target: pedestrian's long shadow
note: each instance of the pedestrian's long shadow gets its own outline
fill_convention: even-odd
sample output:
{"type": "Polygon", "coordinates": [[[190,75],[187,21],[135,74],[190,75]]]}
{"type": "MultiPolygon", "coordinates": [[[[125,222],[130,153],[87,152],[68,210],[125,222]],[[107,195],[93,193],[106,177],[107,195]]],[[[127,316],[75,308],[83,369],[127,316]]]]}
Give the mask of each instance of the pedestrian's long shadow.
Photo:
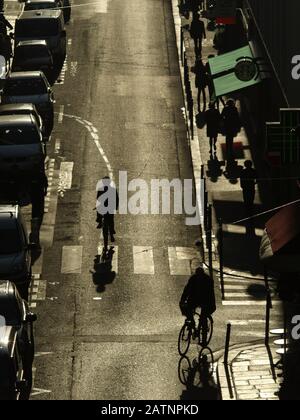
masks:
{"type": "Polygon", "coordinates": [[[114,252],[114,247],[112,247],[106,252],[101,255],[96,255],[94,262],[94,270],[90,270],[93,275],[93,283],[97,286],[96,290],[98,293],[102,293],[106,290],[106,285],[113,283],[116,277],[116,273],[112,269],[112,264],[114,252]]]}

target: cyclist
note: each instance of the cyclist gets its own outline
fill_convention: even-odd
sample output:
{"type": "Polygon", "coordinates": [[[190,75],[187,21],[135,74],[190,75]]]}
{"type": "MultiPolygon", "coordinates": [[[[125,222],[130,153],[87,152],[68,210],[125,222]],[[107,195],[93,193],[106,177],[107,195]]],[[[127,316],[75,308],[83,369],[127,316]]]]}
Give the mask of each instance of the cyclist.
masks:
{"type": "Polygon", "coordinates": [[[209,275],[204,272],[203,268],[200,267],[196,269],[195,274],[190,277],[187,284],[184,289],[180,302],[180,308],[182,313],[193,326],[195,326],[194,314],[197,307],[201,307],[201,317],[200,322],[207,322],[208,316],[212,315],[216,310],[216,306],[214,290],[214,285],[213,281],[209,275]]]}
{"type": "Polygon", "coordinates": [[[114,234],[115,236],[114,217],[115,214],[118,209],[119,201],[117,190],[113,182],[109,177],[105,177],[98,183],[97,188],[97,217],[96,221],[98,224],[97,228],[99,229],[103,228],[104,240],[104,248],[107,249],[108,235],[109,231],[111,238],[111,242],[115,241],[114,234]]]}

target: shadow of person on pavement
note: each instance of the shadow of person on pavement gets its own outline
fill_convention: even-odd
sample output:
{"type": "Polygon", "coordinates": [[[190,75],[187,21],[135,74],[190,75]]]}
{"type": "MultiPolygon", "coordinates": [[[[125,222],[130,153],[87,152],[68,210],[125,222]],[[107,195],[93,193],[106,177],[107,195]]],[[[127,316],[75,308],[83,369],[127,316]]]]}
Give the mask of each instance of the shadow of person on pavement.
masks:
{"type": "Polygon", "coordinates": [[[234,185],[238,183],[242,168],[235,160],[228,160],[226,166],[226,168],[224,172],[224,176],[228,179],[230,183],[234,185]]]}
{"type": "Polygon", "coordinates": [[[93,282],[97,287],[96,289],[97,293],[104,293],[106,285],[110,284],[114,281],[116,277],[116,273],[112,269],[112,264],[114,252],[114,247],[110,247],[109,251],[103,251],[102,255],[96,255],[94,262],[94,269],[90,271],[93,276],[93,282]]]}
{"type": "Polygon", "coordinates": [[[212,352],[209,348],[202,350],[197,361],[195,358],[192,363],[187,356],[183,356],[179,361],[178,370],[179,379],[182,384],[186,386],[179,399],[185,401],[190,400],[201,400],[205,401],[220,400],[220,395],[218,387],[213,378],[213,364],[214,364],[212,352]]]}
{"type": "Polygon", "coordinates": [[[221,176],[223,175],[223,171],[221,168],[224,164],[224,162],[218,160],[218,158],[216,154],[215,155],[211,155],[210,159],[207,163],[208,166],[207,177],[209,177],[211,182],[216,183],[221,176]]]}

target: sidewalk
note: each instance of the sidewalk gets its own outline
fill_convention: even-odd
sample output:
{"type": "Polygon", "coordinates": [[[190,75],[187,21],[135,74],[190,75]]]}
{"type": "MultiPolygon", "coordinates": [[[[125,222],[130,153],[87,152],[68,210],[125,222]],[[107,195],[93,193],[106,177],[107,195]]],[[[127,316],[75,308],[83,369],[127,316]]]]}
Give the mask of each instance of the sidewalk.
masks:
{"type": "Polygon", "coordinates": [[[231,350],[228,362],[228,370],[226,371],[223,358],[219,360],[217,368],[217,373],[222,395],[222,400],[279,400],[278,394],[282,380],[276,375],[280,372],[277,369],[272,371],[271,364],[271,359],[274,366],[280,360],[272,348],[269,354],[265,345],[260,344],[256,345],[250,344],[239,348],[231,350]],[[230,387],[229,383],[231,383],[231,393],[230,387]]]}
{"type": "MultiPolygon", "coordinates": [[[[235,139],[235,154],[236,166],[232,168],[226,167],[226,142],[224,136],[219,135],[218,140],[216,157],[211,157],[210,152],[209,141],[206,135],[206,127],[198,129],[194,122],[194,136],[190,136],[191,150],[198,203],[201,217],[203,218],[203,205],[201,201],[203,192],[200,180],[202,166],[208,193],[208,200],[212,207],[213,267],[216,281],[220,281],[218,243],[219,220],[222,219],[223,229],[224,273],[224,285],[225,295],[221,305],[232,307],[236,310],[248,307],[252,309],[250,321],[255,325],[263,325],[263,314],[266,303],[266,293],[263,267],[259,260],[259,247],[265,223],[269,216],[262,217],[255,219],[253,227],[246,222],[237,222],[246,218],[239,176],[245,160],[249,159],[258,163],[257,170],[260,175],[261,162],[257,162],[257,156],[252,156],[251,145],[244,128],[235,139]]],[[[228,381],[222,359],[218,364],[218,372],[223,399],[278,399],[274,393],[280,388],[275,373],[271,370],[270,356],[265,346],[261,344],[256,345],[250,343],[240,347],[232,346],[228,367],[234,395],[230,397],[228,381]]],[[[173,0],[173,10],[179,57],[181,49],[180,35],[181,29],[183,34],[183,47],[188,66],[194,106],[194,115],[198,114],[197,95],[198,91],[195,85],[195,75],[191,70],[195,63],[194,45],[189,32],[190,19],[179,16],[178,5],[178,0],[173,0]]],[[[209,54],[218,55],[213,46],[214,32],[207,31],[207,40],[203,41],[202,58],[205,65],[209,54]]],[[[276,299],[276,291],[272,289],[272,295],[274,327],[279,328],[279,323],[281,302],[276,299]]],[[[257,214],[266,209],[257,188],[255,200],[255,213],[257,214]]],[[[208,264],[208,255],[205,232],[202,231],[205,259],[208,264]]],[[[235,321],[237,326],[244,326],[248,321],[243,318],[235,321]]],[[[241,96],[233,95],[239,110],[241,96]]],[[[264,333],[262,328],[258,340],[263,339],[264,333]]],[[[188,107],[186,103],[186,116],[188,125],[188,107]]],[[[183,81],[184,77],[183,66],[180,66],[183,81]]],[[[276,350],[271,350],[274,356],[276,350]]],[[[203,101],[200,106],[203,110],[203,101]]],[[[209,99],[208,89],[206,95],[209,99]]],[[[204,19],[206,26],[208,22],[204,19]]],[[[276,363],[278,358],[274,357],[276,363]]]]}

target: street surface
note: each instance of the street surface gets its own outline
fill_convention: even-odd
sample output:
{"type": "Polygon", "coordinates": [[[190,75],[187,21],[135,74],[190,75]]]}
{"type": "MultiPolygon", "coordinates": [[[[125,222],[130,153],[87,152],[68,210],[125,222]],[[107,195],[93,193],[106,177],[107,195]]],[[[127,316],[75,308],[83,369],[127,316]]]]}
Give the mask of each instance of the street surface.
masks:
{"type": "MultiPolygon", "coordinates": [[[[201,234],[198,226],[186,227],[184,215],[116,215],[116,243],[112,250],[113,255],[111,272],[107,273],[95,258],[102,253],[102,240],[95,222],[96,183],[103,177],[112,174],[117,181],[119,170],[128,172],[128,181],[139,177],[149,183],[153,179],[193,179],[193,169],[183,113],[183,99],[171,1],[155,0],[74,0],[71,21],[67,28],[68,49],[66,61],[59,80],[55,85],[56,119],[49,152],[48,170],[49,192],[46,201],[46,212],[41,232],[43,251],[35,261],[30,303],[39,316],[36,325],[36,342],[37,352],[34,365],[34,385],[31,399],[67,399],[179,399],[184,388],[179,381],[177,372],[178,366],[177,337],[184,320],[179,311],[178,303],[192,267],[199,260],[199,253],[194,244],[201,234]]],[[[236,280],[231,288],[230,301],[238,304],[222,305],[218,283],[215,288],[219,307],[215,317],[215,333],[211,346],[213,350],[224,348],[226,321],[235,320],[233,342],[245,342],[263,337],[263,306],[251,303],[241,307],[238,301],[247,301],[247,285],[236,280]],[[248,321],[255,321],[257,330],[248,321]]],[[[13,21],[19,10],[18,2],[7,2],[6,16],[13,21]]],[[[25,212],[30,220],[30,207],[25,212]]]]}

